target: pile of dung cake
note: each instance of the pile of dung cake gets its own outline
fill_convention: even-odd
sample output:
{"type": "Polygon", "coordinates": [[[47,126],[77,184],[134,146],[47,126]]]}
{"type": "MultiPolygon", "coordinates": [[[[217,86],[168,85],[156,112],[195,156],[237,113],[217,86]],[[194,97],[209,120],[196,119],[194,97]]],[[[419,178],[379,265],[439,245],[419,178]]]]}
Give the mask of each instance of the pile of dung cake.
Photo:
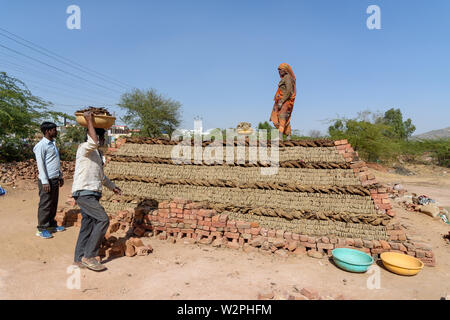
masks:
{"type": "MultiPolygon", "coordinates": [[[[164,139],[142,138],[127,138],[118,141],[116,148],[110,150],[104,173],[124,191],[122,197],[105,190],[102,204],[108,212],[113,213],[136,204],[145,199],[150,199],[159,203],[158,210],[152,211],[148,218],[156,233],[164,232],[172,236],[197,238],[207,243],[221,238],[240,247],[256,244],[259,248],[269,241],[268,249],[274,252],[274,247],[291,251],[300,248],[329,255],[332,249],[338,247],[354,247],[376,256],[385,251],[399,251],[416,256],[416,250],[431,251],[412,243],[402,244],[408,241],[405,231],[399,224],[392,221],[394,216],[386,187],[378,183],[375,177],[346,140],[337,141],[325,140],[294,140],[279,143],[279,160],[276,174],[261,174],[261,169],[270,166],[264,161],[250,161],[249,140],[234,143],[222,153],[224,163],[213,163],[206,161],[195,161],[195,153],[206,154],[212,142],[202,141],[199,148],[192,139],[182,151],[192,155],[192,161],[183,162],[173,157],[173,150],[179,142],[164,139]],[[231,148],[235,158],[243,150],[244,158],[231,163],[224,158],[231,148]]],[[[434,256],[422,254],[430,264],[434,263],[434,256]]]]}

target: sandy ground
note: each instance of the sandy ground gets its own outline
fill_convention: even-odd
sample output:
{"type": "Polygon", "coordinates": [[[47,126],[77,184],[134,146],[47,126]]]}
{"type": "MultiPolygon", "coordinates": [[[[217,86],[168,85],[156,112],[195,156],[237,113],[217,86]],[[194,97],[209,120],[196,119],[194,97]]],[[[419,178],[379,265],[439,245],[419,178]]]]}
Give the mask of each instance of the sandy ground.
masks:
{"type": "MultiPolygon", "coordinates": [[[[397,218],[408,226],[414,235],[432,243],[437,259],[437,267],[426,267],[415,277],[404,277],[393,274],[382,267],[379,268],[380,289],[369,289],[367,285],[368,279],[376,274],[354,274],[340,270],[327,259],[316,259],[305,256],[284,258],[260,253],[247,254],[241,251],[198,245],[173,244],[150,238],[144,240],[153,246],[155,252],[146,257],[120,258],[107,262],[108,271],[97,273],[87,270],[72,270],[73,252],[79,229],[74,227],[55,235],[54,239],[44,240],[35,236],[38,196],[37,187],[28,182],[15,189],[7,187],[8,194],[0,198],[0,224],[2,228],[0,235],[0,299],[227,299],[256,299],[259,292],[273,290],[278,297],[305,287],[313,288],[323,296],[335,297],[342,294],[349,299],[439,299],[450,294],[450,246],[442,236],[450,231],[449,225],[419,213],[410,213],[397,207],[397,218]],[[80,288],[76,289],[76,278],[78,271],[80,276],[80,288]]],[[[410,191],[427,195],[437,200],[443,205],[450,206],[450,178],[448,174],[431,170],[417,176],[407,177],[376,171],[377,178],[382,182],[401,183],[410,191]]],[[[62,190],[62,195],[68,195],[72,181],[67,181],[62,190]]],[[[60,198],[61,205],[66,197],[60,198]]]]}

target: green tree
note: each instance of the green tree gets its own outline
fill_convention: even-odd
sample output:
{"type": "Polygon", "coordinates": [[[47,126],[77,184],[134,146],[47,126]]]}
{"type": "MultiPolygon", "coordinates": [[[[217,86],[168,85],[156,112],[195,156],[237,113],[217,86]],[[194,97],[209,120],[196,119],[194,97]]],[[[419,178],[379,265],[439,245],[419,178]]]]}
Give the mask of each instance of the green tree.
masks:
{"type": "Polygon", "coordinates": [[[371,161],[387,160],[391,158],[399,146],[387,136],[384,134],[391,129],[391,128],[383,123],[377,122],[375,118],[372,123],[369,119],[367,112],[363,114],[361,113],[356,119],[347,119],[345,118],[333,120],[333,124],[329,127],[328,132],[331,139],[338,140],[347,139],[362,158],[371,161]]]}
{"type": "Polygon", "coordinates": [[[392,108],[385,112],[384,117],[378,119],[377,122],[382,123],[390,127],[390,130],[386,131],[386,135],[399,139],[404,140],[408,139],[414,132],[417,128],[412,124],[412,120],[408,118],[406,121],[403,121],[403,116],[401,110],[392,108]]]}
{"type": "Polygon", "coordinates": [[[38,125],[38,122],[42,117],[40,112],[44,110],[49,104],[34,96],[31,93],[23,82],[15,78],[10,77],[4,72],[0,72],[0,137],[5,137],[8,135],[14,135],[23,138],[29,137],[33,133],[34,133],[38,125]]]}
{"type": "Polygon", "coordinates": [[[263,123],[260,122],[258,125],[258,130],[266,130],[267,134],[267,140],[271,140],[271,130],[276,128],[266,121],[263,123]]]}
{"type": "Polygon", "coordinates": [[[58,123],[61,118],[65,117],[74,121],[75,118],[64,113],[48,110],[53,105],[49,102],[43,101],[42,99],[33,95],[22,80],[11,77],[4,72],[0,72],[0,138],[9,135],[13,135],[22,138],[27,138],[34,134],[43,120],[51,120],[58,123]]]}
{"type": "Polygon", "coordinates": [[[74,119],[74,118],[63,113],[52,111],[48,109],[53,105],[49,102],[45,102],[41,98],[34,96],[23,82],[11,76],[4,72],[0,72],[0,161],[9,161],[29,159],[32,155],[32,141],[34,136],[39,130],[40,123],[44,120],[50,120],[57,122],[63,117],[74,119]]]}
{"type": "Polygon", "coordinates": [[[79,144],[84,142],[86,137],[87,133],[85,128],[80,126],[69,126],[67,127],[62,140],[65,142],[75,143],[79,144]]]}
{"type": "Polygon", "coordinates": [[[141,135],[152,137],[160,136],[164,133],[171,135],[175,129],[180,125],[180,111],[181,105],[180,103],[169,98],[164,97],[156,92],[154,89],[144,90],[135,89],[131,92],[123,94],[120,101],[119,106],[127,111],[126,114],[122,119],[127,125],[141,130],[141,135]]]}

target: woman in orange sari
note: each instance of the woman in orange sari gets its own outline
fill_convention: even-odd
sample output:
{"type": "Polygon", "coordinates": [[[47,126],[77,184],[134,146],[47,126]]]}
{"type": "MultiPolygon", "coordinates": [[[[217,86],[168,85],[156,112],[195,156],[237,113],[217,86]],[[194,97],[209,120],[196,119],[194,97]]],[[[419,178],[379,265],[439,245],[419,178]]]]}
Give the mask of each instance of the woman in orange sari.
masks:
{"type": "Polygon", "coordinates": [[[278,68],[279,74],[281,79],[278,85],[278,89],[275,96],[274,101],[275,101],[270,119],[273,123],[280,133],[280,139],[281,141],[284,133],[289,141],[291,132],[290,120],[296,96],[296,79],[291,67],[287,63],[282,63],[278,68]]]}

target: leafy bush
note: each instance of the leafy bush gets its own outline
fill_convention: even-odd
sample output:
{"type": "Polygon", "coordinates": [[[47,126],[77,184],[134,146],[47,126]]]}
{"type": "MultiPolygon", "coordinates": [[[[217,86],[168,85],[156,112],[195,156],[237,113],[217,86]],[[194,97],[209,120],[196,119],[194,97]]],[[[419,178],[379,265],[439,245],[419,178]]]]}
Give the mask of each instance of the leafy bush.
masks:
{"type": "Polygon", "coordinates": [[[402,144],[402,148],[401,152],[402,154],[410,156],[411,160],[416,162],[420,162],[420,157],[427,153],[434,159],[439,166],[450,167],[450,139],[441,139],[439,140],[429,140],[407,141],[402,144]]]}
{"type": "Polygon", "coordinates": [[[33,144],[29,141],[24,140],[19,138],[10,137],[8,138],[0,139],[0,162],[24,161],[29,159],[34,158],[33,148],[33,144]]]}
{"type": "Polygon", "coordinates": [[[390,130],[387,125],[380,123],[373,123],[366,121],[361,121],[357,119],[344,119],[342,120],[336,120],[333,126],[329,126],[329,134],[331,139],[338,140],[347,139],[353,147],[359,153],[360,157],[368,161],[375,162],[386,162],[393,158],[400,148],[398,140],[387,137],[384,133],[390,130]]]}
{"type": "Polygon", "coordinates": [[[390,109],[382,116],[373,114],[369,112],[363,112],[353,119],[342,118],[333,120],[332,125],[329,127],[328,132],[331,139],[338,140],[347,139],[359,154],[361,158],[367,161],[376,162],[390,163],[397,160],[401,156],[405,156],[412,161],[420,161],[424,154],[429,154],[435,161],[438,165],[449,167],[450,163],[450,139],[410,141],[406,139],[414,132],[415,128],[409,119],[404,122],[400,110],[390,109]],[[368,120],[370,115],[372,115],[372,120],[368,120]]]}

